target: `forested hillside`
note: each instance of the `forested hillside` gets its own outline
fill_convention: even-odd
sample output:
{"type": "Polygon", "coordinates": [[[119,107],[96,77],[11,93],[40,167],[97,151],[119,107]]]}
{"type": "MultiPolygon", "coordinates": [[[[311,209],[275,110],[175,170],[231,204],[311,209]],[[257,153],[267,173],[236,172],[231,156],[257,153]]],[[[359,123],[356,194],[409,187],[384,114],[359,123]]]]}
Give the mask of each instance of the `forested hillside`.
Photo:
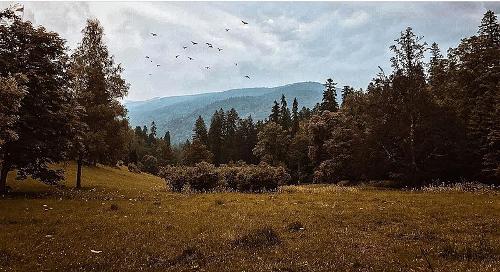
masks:
{"type": "Polygon", "coordinates": [[[183,142],[191,137],[193,124],[198,116],[202,116],[205,120],[209,120],[215,110],[222,108],[227,109],[235,108],[242,117],[247,117],[251,115],[255,121],[267,118],[269,109],[272,105],[274,100],[279,100],[282,94],[291,99],[295,97],[300,101],[300,107],[304,106],[311,108],[321,99],[323,88],[322,84],[315,82],[302,82],[271,88],[257,88],[237,89],[220,92],[193,95],[170,97],[157,98],[144,101],[126,102],[125,105],[128,111],[131,126],[137,126],[150,125],[153,120],[156,123],[158,135],[164,135],[165,131],[170,131],[172,144],[177,144],[183,142]]]}

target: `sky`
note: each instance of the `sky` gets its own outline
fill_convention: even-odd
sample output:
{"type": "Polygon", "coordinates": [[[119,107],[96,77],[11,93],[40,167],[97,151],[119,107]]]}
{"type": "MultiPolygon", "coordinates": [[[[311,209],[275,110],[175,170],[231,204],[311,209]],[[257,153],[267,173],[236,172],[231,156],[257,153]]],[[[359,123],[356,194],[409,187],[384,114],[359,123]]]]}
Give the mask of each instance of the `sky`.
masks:
{"type": "MultiPolygon", "coordinates": [[[[126,100],[142,100],[158,97],[201,93],[248,87],[273,87],[296,82],[313,81],[323,82],[331,76],[340,86],[347,85],[364,89],[377,73],[379,65],[387,72],[391,70],[389,61],[391,54],[389,47],[404,29],[409,26],[430,45],[433,41],[439,44],[443,52],[459,43],[462,38],[474,35],[485,11],[489,9],[500,14],[500,2],[19,2],[25,5],[24,19],[58,33],[65,39],[70,50],[76,48],[82,37],[81,32],[88,18],[97,18],[104,27],[105,40],[116,61],[124,67],[123,77],[131,86],[126,100]],[[213,44],[214,49],[207,46],[206,42],[213,44]],[[190,41],[199,42],[194,47],[190,41]]],[[[0,8],[6,8],[14,2],[0,2],[0,8]]]]}

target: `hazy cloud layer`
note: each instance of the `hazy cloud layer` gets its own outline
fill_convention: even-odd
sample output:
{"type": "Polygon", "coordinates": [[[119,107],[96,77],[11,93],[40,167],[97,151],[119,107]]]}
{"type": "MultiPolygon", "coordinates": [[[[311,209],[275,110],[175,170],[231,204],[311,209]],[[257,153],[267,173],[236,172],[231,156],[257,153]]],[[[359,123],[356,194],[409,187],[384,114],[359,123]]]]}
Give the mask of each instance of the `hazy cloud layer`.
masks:
{"type": "MultiPolygon", "coordinates": [[[[66,39],[71,50],[76,47],[87,18],[98,18],[104,26],[108,45],[118,62],[122,63],[125,69],[124,77],[132,85],[128,99],[135,100],[166,96],[224,90],[234,88],[262,86],[274,86],[301,81],[323,81],[332,75],[340,86],[348,84],[358,88],[364,88],[376,73],[378,64],[389,71],[389,46],[402,30],[410,26],[429,43],[437,42],[445,52],[449,47],[457,45],[461,38],[474,34],[484,12],[488,9],[500,13],[500,4],[492,2],[457,2],[407,2],[403,3],[321,2],[311,3],[297,2],[81,2],[26,2],[24,18],[57,32],[66,39]],[[213,43],[214,49],[208,48],[204,42],[213,43]],[[191,44],[191,40],[199,43],[195,48],[191,44]],[[158,33],[158,37],[151,37],[150,32],[158,33]],[[146,59],[146,55],[151,57],[153,63],[146,59]],[[245,27],[240,20],[248,21],[245,27]],[[190,46],[185,51],[181,46],[190,46]],[[217,47],[224,49],[218,53],[217,47]],[[188,56],[195,60],[189,61],[188,56]]],[[[9,2],[1,2],[0,8],[9,7],[9,2]]]]}

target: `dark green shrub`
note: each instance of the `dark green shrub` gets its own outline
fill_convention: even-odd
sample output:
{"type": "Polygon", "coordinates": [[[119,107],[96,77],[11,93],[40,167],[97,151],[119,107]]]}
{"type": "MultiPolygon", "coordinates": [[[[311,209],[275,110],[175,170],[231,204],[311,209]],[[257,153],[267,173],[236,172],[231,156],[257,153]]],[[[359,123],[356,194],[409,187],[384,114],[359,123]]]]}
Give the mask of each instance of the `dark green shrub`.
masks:
{"type": "Polygon", "coordinates": [[[244,192],[252,192],[273,191],[277,189],[279,185],[285,184],[290,178],[289,174],[286,171],[283,167],[273,167],[265,163],[262,163],[256,166],[251,166],[241,167],[236,177],[237,190],[244,192]]]}
{"type": "Polygon", "coordinates": [[[146,172],[154,175],[158,174],[158,161],[156,157],[149,155],[145,155],[141,161],[142,162],[142,166],[141,170],[144,172],[146,172]]]}
{"type": "Polygon", "coordinates": [[[285,184],[291,178],[283,167],[273,167],[264,163],[257,165],[224,165],[217,168],[214,165],[204,162],[191,166],[177,166],[179,167],[167,166],[160,171],[160,176],[164,178],[174,191],[180,192],[187,184],[193,191],[210,191],[216,189],[228,189],[246,192],[254,192],[273,191],[277,189],[279,185],[285,184]]]}
{"type": "Polygon", "coordinates": [[[184,187],[187,183],[187,168],[189,167],[183,167],[167,166],[165,167],[160,169],[159,175],[166,180],[167,184],[170,186],[173,191],[177,192],[181,192],[184,187]]]}
{"type": "Polygon", "coordinates": [[[217,185],[218,177],[215,166],[211,164],[204,162],[200,162],[202,163],[198,163],[193,167],[189,167],[188,176],[188,182],[191,188],[196,191],[209,191],[214,189],[217,185]]]}

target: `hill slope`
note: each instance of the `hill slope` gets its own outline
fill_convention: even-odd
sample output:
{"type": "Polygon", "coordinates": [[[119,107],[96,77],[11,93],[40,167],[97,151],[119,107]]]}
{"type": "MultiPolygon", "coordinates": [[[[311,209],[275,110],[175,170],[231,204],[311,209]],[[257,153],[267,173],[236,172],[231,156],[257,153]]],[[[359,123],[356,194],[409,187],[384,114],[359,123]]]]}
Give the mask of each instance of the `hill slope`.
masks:
{"type": "Polygon", "coordinates": [[[233,108],[237,110],[241,117],[246,117],[251,115],[255,121],[264,119],[268,116],[274,100],[279,100],[284,93],[290,108],[294,97],[296,97],[299,103],[299,108],[305,107],[312,107],[321,100],[323,89],[323,85],[316,82],[302,82],[271,88],[255,88],[237,89],[220,92],[185,96],[181,96],[158,98],[144,101],[130,102],[125,103],[132,127],[138,126],[149,125],[153,120],[157,124],[158,130],[158,135],[162,136],[168,129],[171,132],[172,142],[177,143],[181,142],[191,137],[192,129],[196,119],[200,114],[204,119],[208,127],[209,126],[211,117],[215,110],[222,108],[226,110],[233,108]]]}
{"type": "Polygon", "coordinates": [[[67,166],[67,187],[48,187],[32,181],[16,181],[12,172],[7,183],[14,192],[0,198],[0,271],[286,271],[430,271],[430,264],[442,271],[498,271],[500,260],[500,216],[500,197],[497,191],[464,192],[457,190],[414,191],[382,190],[360,187],[344,187],[333,185],[286,186],[281,188],[281,192],[256,194],[229,192],[220,192],[197,194],[167,192],[164,180],[150,175],[129,173],[125,168],[85,167],[83,171],[83,190],[72,190],[76,166],[72,163],[67,166]]]}

